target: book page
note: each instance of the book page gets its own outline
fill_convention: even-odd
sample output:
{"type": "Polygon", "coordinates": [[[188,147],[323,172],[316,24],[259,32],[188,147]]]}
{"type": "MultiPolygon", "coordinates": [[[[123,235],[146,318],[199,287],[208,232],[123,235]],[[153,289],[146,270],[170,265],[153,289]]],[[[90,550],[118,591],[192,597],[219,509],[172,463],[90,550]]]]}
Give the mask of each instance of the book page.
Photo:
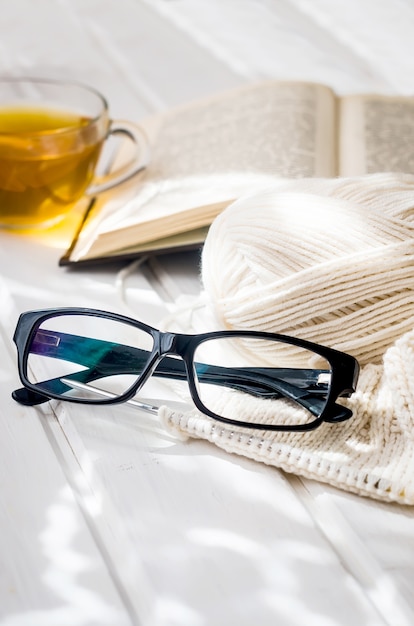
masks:
{"type": "Polygon", "coordinates": [[[336,174],[335,151],[335,96],[328,87],[312,83],[281,82],[267,81],[257,85],[241,88],[173,111],[151,129],[151,121],[147,126],[153,148],[151,163],[142,180],[167,179],[172,177],[229,172],[259,172],[281,177],[332,176],[336,174]]]}
{"type": "MultiPolygon", "coordinates": [[[[329,88],[316,84],[267,81],[253,86],[245,87],[178,108],[165,115],[160,115],[143,121],[142,125],[148,135],[151,147],[151,160],[149,166],[127,189],[124,195],[117,192],[98,200],[96,206],[72,252],[73,260],[116,252],[117,248],[129,247],[167,236],[167,231],[161,229],[162,219],[179,218],[179,214],[197,206],[202,214],[203,208],[220,203],[224,206],[243,195],[249,195],[275,184],[284,177],[292,178],[336,175],[336,153],[335,130],[336,98],[329,88]],[[153,233],[149,232],[153,220],[153,233]]],[[[200,222],[192,224],[185,223],[185,228],[196,228],[207,221],[200,215],[200,222]]]]}
{"type": "Polygon", "coordinates": [[[351,176],[379,172],[399,172],[414,173],[414,98],[373,95],[346,96],[340,100],[339,162],[339,171],[342,176],[351,176]]]}

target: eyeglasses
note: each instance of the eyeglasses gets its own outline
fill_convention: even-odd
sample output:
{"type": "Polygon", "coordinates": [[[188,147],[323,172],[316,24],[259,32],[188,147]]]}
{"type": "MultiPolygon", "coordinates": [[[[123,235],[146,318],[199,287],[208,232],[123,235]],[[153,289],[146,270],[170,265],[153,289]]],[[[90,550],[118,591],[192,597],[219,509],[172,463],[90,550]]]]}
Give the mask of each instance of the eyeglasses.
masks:
{"type": "Polygon", "coordinates": [[[26,312],[19,317],[14,337],[18,352],[19,375],[24,387],[13,392],[13,398],[23,405],[36,405],[54,398],[77,403],[106,405],[131,401],[149,412],[157,412],[159,407],[132,399],[149,379],[169,384],[174,393],[183,383],[198,410],[211,418],[236,426],[275,431],[304,431],[314,429],[323,422],[340,422],[352,417],[352,410],[335,402],[340,397],[349,397],[355,390],[359,369],[356,359],[342,352],[288,336],[257,331],[221,331],[194,335],[164,332],[125,316],[99,310],[83,308],[63,308],[26,312]]]}

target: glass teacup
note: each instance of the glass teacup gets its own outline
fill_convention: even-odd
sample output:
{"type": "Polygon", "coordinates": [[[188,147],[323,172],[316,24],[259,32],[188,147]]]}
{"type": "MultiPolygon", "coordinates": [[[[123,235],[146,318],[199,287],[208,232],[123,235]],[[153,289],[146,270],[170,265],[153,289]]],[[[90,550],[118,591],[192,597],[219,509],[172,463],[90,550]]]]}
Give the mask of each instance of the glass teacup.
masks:
{"type": "Polygon", "coordinates": [[[57,223],[68,213],[79,198],[85,194],[94,195],[119,184],[132,176],[148,163],[148,144],[144,133],[139,127],[129,122],[112,121],[109,116],[108,105],[104,97],[94,89],[75,83],[43,79],[0,78],[0,228],[29,230],[49,227],[57,223]],[[98,176],[96,172],[97,164],[107,137],[114,134],[123,134],[136,145],[134,155],[128,163],[108,175],[98,176]]]}

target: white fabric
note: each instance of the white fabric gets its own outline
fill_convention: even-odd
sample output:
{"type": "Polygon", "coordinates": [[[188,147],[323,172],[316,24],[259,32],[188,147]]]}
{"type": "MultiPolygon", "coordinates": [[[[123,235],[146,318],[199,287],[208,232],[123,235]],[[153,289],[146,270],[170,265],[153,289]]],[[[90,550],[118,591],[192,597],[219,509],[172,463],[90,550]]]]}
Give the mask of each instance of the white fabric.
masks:
{"type": "MultiPolygon", "coordinates": [[[[325,424],[310,433],[276,433],[234,428],[210,419],[195,411],[183,415],[164,407],[160,414],[165,423],[184,434],[209,440],[223,449],[366,496],[414,505],[414,176],[393,174],[379,174],[351,179],[306,179],[278,184],[277,188],[236,202],[219,216],[210,230],[203,253],[202,272],[207,300],[206,315],[212,316],[207,329],[205,322],[193,324],[192,332],[218,328],[258,329],[294,335],[350,352],[363,364],[357,391],[351,399],[344,401],[355,412],[350,421],[338,424],[325,424]]],[[[236,415],[247,410],[252,416],[258,409],[257,401],[251,398],[240,407],[231,406],[236,415]]]]}

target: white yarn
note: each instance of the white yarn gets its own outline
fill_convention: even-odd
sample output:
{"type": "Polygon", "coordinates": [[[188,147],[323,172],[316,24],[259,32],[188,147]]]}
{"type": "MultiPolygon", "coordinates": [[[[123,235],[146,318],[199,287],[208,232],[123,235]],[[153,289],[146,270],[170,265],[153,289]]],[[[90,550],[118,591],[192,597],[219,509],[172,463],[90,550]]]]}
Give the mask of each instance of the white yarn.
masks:
{"type": "MultiPolygon", "coordinates": [[[[356,394],[344,402],[353,410],[353,416],[348,422],[324,425],[309,433],[255,431],[234,427],[212,420],[195,410],[184,414],[165,407],[160,410],[160,417],[167,426],[192,437],[207,439],[225,450],[362,495],[384,500],[414,505],[414,296],[413,279],[414,257],[414,175],[380,174],[349,179],[305,179],[280,183],[276,188],[234,203],[219,216],[210,229],[203,253],[202,272],[207,299],[204,322],[200,315],[188,332],[205,330],[205,322],[214,327],[256,329],[286,333],[309,339],[353,353],[363,365],[356,394]]],[[[226,411],[233,411],[234,419],[253,418],[264,406],[254,398],[244,398],[242,403],[227,402],[226,411]]],[[[288,422],[290,415],[277,415],[288,422]]]]}
{"type": "Polygon", "coordinates": [[[285,182],[270,190],[235,202],[216,219],[208,234],[202,256],[202,278],[219,326],[223,328],[256,329],[295,335],[353,353],[362,363],[379,362],[386,349],[401,335],[414,327],[414,177],[410,175],[376,174],[363,177],[344,179],[305,179],[285,182]]]}

